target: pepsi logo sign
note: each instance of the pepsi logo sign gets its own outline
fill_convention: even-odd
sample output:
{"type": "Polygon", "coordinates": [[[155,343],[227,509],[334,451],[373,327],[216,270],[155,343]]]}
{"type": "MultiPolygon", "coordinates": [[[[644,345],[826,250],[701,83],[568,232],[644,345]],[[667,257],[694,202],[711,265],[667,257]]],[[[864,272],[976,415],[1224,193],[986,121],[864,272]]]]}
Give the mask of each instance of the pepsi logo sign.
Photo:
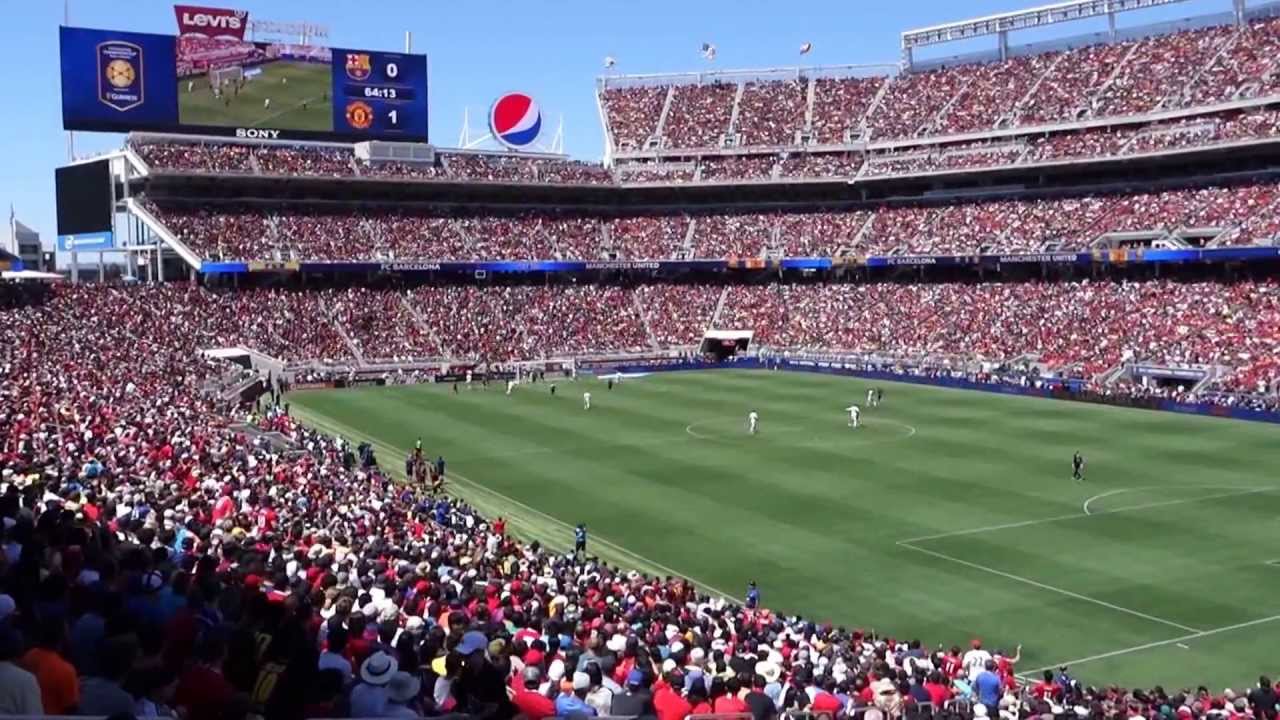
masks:
{"type": "Polygon", "coordinates": [[[512,92],[500,96],[492,105],[489,115],[489,127],[493,138],[508,148],[517,150],[527,148],[536,141],[540,133],[542,120],[539,106],[533,98],[524,93],[512,92]]]}

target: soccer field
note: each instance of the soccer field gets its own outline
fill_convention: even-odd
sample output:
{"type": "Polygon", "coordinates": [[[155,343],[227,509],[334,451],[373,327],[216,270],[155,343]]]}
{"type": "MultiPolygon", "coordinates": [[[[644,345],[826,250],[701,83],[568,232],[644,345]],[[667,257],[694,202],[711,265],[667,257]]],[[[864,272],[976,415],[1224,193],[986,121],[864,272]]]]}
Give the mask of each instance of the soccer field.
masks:
{"type": "Polygon", "coordinates": [[[1280,479],[1280,426],[886,382],[884,406],[864,412],[864,428],[849,430],[843,407],[864,400],[869,381],[811,374],[721,370],[662,374],[627,380],[611,392],[598,379],[559,383],[556,398],[542,384],[522,386],[508,398],[500,383],[454,396],[446,385],[295,392],[289,396],[294,414],[322,429],[375,443],[381,466],[398,475],[418,435],[426,451],[447,459],[452,490],[492,515],[504,515],[515,534],[561,549],[571,546],[573,523],[588,523],[593,553],[629,568],[688,577],[709,591],[741,597],[749,579],[760,582],[763,603],[771,608],[930,643],[961,644],[980,636],[991,649],[1024,645],[1021,675],[1066,662],[1085,681],[1240,688],[1276,670],[1272,643],[1280,641],[1280,479]],[[1085,483],[1071,480],[1070,457],[1078,448],[1089,459],[1085,483]],[[746,435],[746,414],[760,412],[760,435],[746,435]],[[593,410],[582,410],[582,391],[592,392],[593,410]]]}
{"type": "Polygon", "coordinates": [[[209,90],[208,75],[178,80],[179,109],[179,121],[185,125],[256,127],[260,126],[315,131],[332,131],[331,70],[329,64],[283,61],[276,61],[261,65],[262,73],[248,81],[238,95],[232,95],[228,106],[225,98],[215,98],[209,90]],[[270,97],[271,107],[264,107],[264,100],[270,97]],[[191,92],[187,90],[189,79],[192,84],[191,92]]]}

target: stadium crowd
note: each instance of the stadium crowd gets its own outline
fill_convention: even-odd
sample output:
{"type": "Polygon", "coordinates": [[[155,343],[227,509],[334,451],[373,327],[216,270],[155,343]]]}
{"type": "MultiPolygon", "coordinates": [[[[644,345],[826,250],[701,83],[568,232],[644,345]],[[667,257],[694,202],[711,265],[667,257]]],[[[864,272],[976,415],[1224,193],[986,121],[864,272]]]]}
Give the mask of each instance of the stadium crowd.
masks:
{"type": "Polygon", "coordinates": [[[440,153],[435,162],[410,162],[391,160],[357,160],[351,147],[326,144],[244,144],[225,142],[186,142],[148,138],[131,142],[130,146],[150,169],[161,172],[230,173],[312,177],[364,177],[385,179],[452,180],[492,182],[564,184],[613,184],[613,174],[600,164],[547,158],[484,153],[440,153]]]}
{"type": "Polygon", "coordinates": [[[471,211],[452,214],[445,211],[363,208],[358,212],[332,208],[151,204],[152,210],[176,236],[201,257],[234,260],[287,259],[317,261],[394,259],[405,260],[598,260],[611,251],[620,259],[759,257],[768,252],[788,256],[831,256],[855,238],[864,254],[967,254],[983,249],[997,253],[1036,252],[1051,244],[1060,250],[1084,250],[1105,233],[1143,232],[1153,239],[1195,228],[1209,232],[1202,240],[1225,245],[1244,245],[1271,241],[1280,225],[1277,184],[1262,182],[1157,191],[919,204],[902,202],[826,214],[826,233],[796,234],[808,213],[728,213],[697,216],[692,236],[672,215],[643,215],[613,218],[536,211],[509,216],[483,216],[471,211]]]}
{"type": "MultiPolygon", "coordinates": [[[[771,613],[749,597],[745,603],[706,595],[686,579],[649,577],[510,537],[501,518],[483,518],[465,504],[395,483],[370,449],[305,428],[281,402],[251,412],[259,427],[283,434],[285,446],[230,428],[242,413],[202,390],[226,366],[198,355],[200,349],[242,344],[299,358],[339,351],[344,331],[366,353],[394,355],[407,347],[372,342],[451,343],[453,352],[496,357],[648,347],[641,310],[651,313],[660,344],[694,342],[711,319],[721,287],[425,287],[410,292],[361,290],[217,292],[177,285],[160,287],[0,288],[0,307],[7,325],[25,329],[0,349],[0,714],[73,714],[225,720],[232,718],[409,717],[455,713],[485,718],[610,715],[675,720],[713,713],[767,719],[786,711],[870,718],[918,717],[948,707],[947,717],[1250,718],[1274,718],[1276,695],[1083,687],[1062,670],[1028,683],[1015,675],[1018,654],[981,647],[933,649],[908,635],[887,636],[771,613]]],[[[1153,283],[733,286],[719,326],[755,328],[763,343],[795,347],[878,346],[999,355],[1029,351],[1101,368],[1126,356],[1186,362],[1261,361],[1241,372],[1274,374],[1280,334],[1280,287],[1273,283],[1153,283]]]]}
{"type": "MultiPolygon", "coordinates": [[[[998,127],[1047,125],[1087,118],[1124,118],[1163,109],[1203,107],[1236,99],[1266,97],[1275,92],[1280,75],[1275,73],[1268,49],[1280,46],[1280,19],[1256,16],[1239,28],[1218,25],[1105,44],[1013,56],[1004,61],[953,64],[886,77],[860,78],[812,77],[743,81],[737,127],[742,145],[767,146],[794,142],[801,132],[812,132],[817,143],[842,143],[868,127],[873,141],[989,131],[998,127]],[[807,120],[803,101],[808,83],[813,83],[813,112],[807,120]]],[[[603,89],[603,104],[614,145],[639,149],[643,140],[660,135],[668,148],[717,148],[720,134],[728,131],[738,81],[700,77],[696,85],[677,78],[671,86],[603,89]],[[663,96],[672,88],[671,109],[662,127],[663,96]]]]}
{"type": "Polygon", "coordinates": [[[845,178],[905,175],[943,170],[995,168],[1058,160],[1089,160],[1157,152],[1193,150],[1228,143],[1272,138],[1280,131],[1280,110],[1228,111],[1154,123],[1097,127],[1002,139],[882,148],[873,145],[869,154],[829,151],[777,153],[760,151],[731,156],[709,155],[661,163],[645,160],[620,160],[613,170],[594,163],[552,159],[468,153],[440,154],[438,162],[356,161],[348,149],[325,146],[254,146],[229,143],[217,144],[135,142],[132,146],[151,169],[162,172],[271,174],[310,177],[359,177],[402,180],[604,185],[661,182],[681,183],[760,179],[777,178],[845,178]]]}
{"type": "MultiPolygon", "coordinates": [[[[1277,700],[1268,687],[1246,694],[1084,687],[1064,669],[1027,682],[1015,674],[1019,654],[972,645],[935,649],[905,634],[891,637],[768,612],[750,594],[745,602],[708,596],[686,579],[651,577],[510,537],[501,518],[484,518],[460,502],[394,483],[371,449],[311,430],[291,418],[286,402],[253,411],[252,420],[286,438],[284,447],[230,427],[240,412],[201,391],[205,378],[223,369],[196,352],[215,343],[255,343],[274,330],[240,324],[254,313],[271,314],[285,293],[255,290],[233,297],[187,286],[129,288],[0,289],[6,323],[26,329],[0,348],[0,540],[0,713],[205,718],[415,717],[453,713],[489,718],[611,715],[675,720],[710,713],[769,719],[784,711],[866,718],[927,717],[933,710],[954,718],[1272,718],[1277,700]]],[[[1047,355],[1072,347],[1114,356],[1123,342],[1110,333],[1094,348],[1096,328],[1113,328],[1139,347],[1169,343],[1168,356],[1210,360],[1241,351],[1235,335],[1210,333],[1210,325],[1246,318],[1257,323],[1235,329],[1258,342],[1247,349],[1274,357],[1280,293],[1274,284],[1151,284],[733,287],[726,325],[752,324],[771,342],[803,345],[831,339],[939,347],[976,339],[988,348],[1040,343],[1047,355]]],[[[630,298],[619,288],[423,288],[404,296],[431,325],[456,331],[462,343],[539,344],[582,352],[605,326],[618,347],[641,343],[639,322],[626,320],[630,298]],[[533,320],[558,315],[507,335],[469,323],[533,320]]],[[[665,342],[695,338],[720,289],[654,285],[638,290],[646,308],[690,317],[663,330],[665,342]]],[[[382,335],[357,308],[374,308],[403,319],[390,302],[347,291],[296,295],[334,308],[333,321],[382,335]]],[[[307,323],[322,325],[320,307],[308,307],[307,323]]]]}

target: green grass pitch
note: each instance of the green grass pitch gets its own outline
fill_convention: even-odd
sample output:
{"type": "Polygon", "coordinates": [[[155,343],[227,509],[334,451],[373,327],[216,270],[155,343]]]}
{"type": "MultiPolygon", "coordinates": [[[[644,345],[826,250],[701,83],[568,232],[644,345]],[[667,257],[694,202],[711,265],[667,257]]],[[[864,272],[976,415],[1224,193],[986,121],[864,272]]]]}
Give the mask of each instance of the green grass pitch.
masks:
{"type": "Polygon", "coordinates": [[[238,94],[230,96],[230,105],[212,95],[207,74],[178,81],[179,121],[185,125],[252,127],[271,127],[315,131],[332,131],[331,67],[327,64],[284,61],[276,61],[261,65],[262,73],[248,81],[238,94]],[[270,97],[271,107],[264,107],[264,100],[270,97]]]}
{"type": "Polygon", "coordinates": [[[1087,682],[1241,687],[1275,668],[1272,649],[1280,639],[1280,572],[1280,479],[1280,427],[1227,420],[885,382],[885,404],[864,414],[865,428],[850,430],[842,407],[863,400],[870,381],[809,374],[726,370],[630,378],[611,392],[598,380],[560,381],[554,399],[544,384],[524,385],[508,398],[500,383],[454,396],[446,385],[291,393],[293,413],[319,428],[374,442],[382,466],[397,474],[416,438],[449,462],[450,489],[489,514],[505,516],[513,533],[560,549],[571,545],[571,524],[587,522],[594,553],[626,567],[688,577],[710,591],[741,596],[749,579],[758,579],[767,607],[933,643],[966,644],[973,636],[1006,651],[1023,642],[1022,675],[1065,662],[1087,682]],[[1070,457],[1079,448],[1089,459],[1085,483],[1071,480],[1070,457]],[[754,409],[761,415],[760,435],[746,435],[746,414],[754,409]],[[582,410],[582,391],[592,391],[593,410],[582,410]]]}

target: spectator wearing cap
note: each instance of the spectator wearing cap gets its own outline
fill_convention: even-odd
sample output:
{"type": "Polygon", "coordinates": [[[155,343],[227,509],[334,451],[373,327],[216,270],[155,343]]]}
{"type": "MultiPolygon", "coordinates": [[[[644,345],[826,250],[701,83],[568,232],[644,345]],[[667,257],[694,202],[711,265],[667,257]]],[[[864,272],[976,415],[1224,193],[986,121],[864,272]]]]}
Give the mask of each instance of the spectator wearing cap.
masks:
{"type": "Polygon", "coordinates": [[[613,695],[611,706],[608,712],[603,714],[622,717],[649,718],[656,715],[652,694],[647,687],[645,673],[638,669],[633,669],[627,674],[623,693],[613,695]]]}
{"type": "Polygon", "coordinates": [[[762,660],[755,665],[755,674],[764,680],[763,692],[775,705],[775,709],[780,709],[780,703],[784,689],[780,681],[782,675],[780,664],[771,660],[762,660]]]}
{"type": "Polygon", "coordinates": [[[70,715],[78,705],[80,698],[80,684],[74,667],[62,655],[66,637],[66,624],[61,616],[46,617],[39,625],[35,646],[25,653],[20,662],[21,666],[34,675],[40,685],[42,704],[48,715],[70,715]]]}
{"type": "Polygon", "coordinates": [[[514,716],[515,710],[506,691],[506,674],[485,656],[489,641],[483,632],[472,630],[464,633],[454,652],[462,658],[462,669],[452,687],[453,695],[458,703],[458,712],[464,712],[484,718],[508,718],[514,716]]]}
{"type": "Polygon", "coordinates": [[[388,693],[389,699],[384,712],[384,717],[391,718],[402,718],[406,720],[413,720],[423,716],[418,701],[418,696],[421,686],[421,681],[415,676],[403,671],[398,671],[392,677],[388,685],[388,693]]]}
{"type": "Polygon", "coordinates": [[[386,712],[390,697],[387,685],[398,670],[398,664],[395,658],[384,652],[378,651],[373,653],[361,664],[358,683],[350,690],[350,708],[352,717],[382,717],[386,712]]]}
{"type": "Polygon", "coordinates": [[[531,665],[525,668],[522,674],[522,685],[514,694],[512,701],[521,714],[531,720],[542,720],[556,715],[556,705],[552,700],[539,691],[542,681],[542,673],[539,667],[531,665]]]}
{"type": "Polygon", "coordinates": [[[21,655],[22,641],[18,632],[0,620],[0,714],[37,716],[44,714],[40,687],[35,676],[14,662],[21,655]]]}
{"type": "Polygon", "coordinates": [[[567,687],[562,687],[562,691],[555,701],[556,716],[569,718],[594,717],[598,715],[597,710],[585,701],[591,687],[590,678],[585,672],[575,672],[567,687]]]}

